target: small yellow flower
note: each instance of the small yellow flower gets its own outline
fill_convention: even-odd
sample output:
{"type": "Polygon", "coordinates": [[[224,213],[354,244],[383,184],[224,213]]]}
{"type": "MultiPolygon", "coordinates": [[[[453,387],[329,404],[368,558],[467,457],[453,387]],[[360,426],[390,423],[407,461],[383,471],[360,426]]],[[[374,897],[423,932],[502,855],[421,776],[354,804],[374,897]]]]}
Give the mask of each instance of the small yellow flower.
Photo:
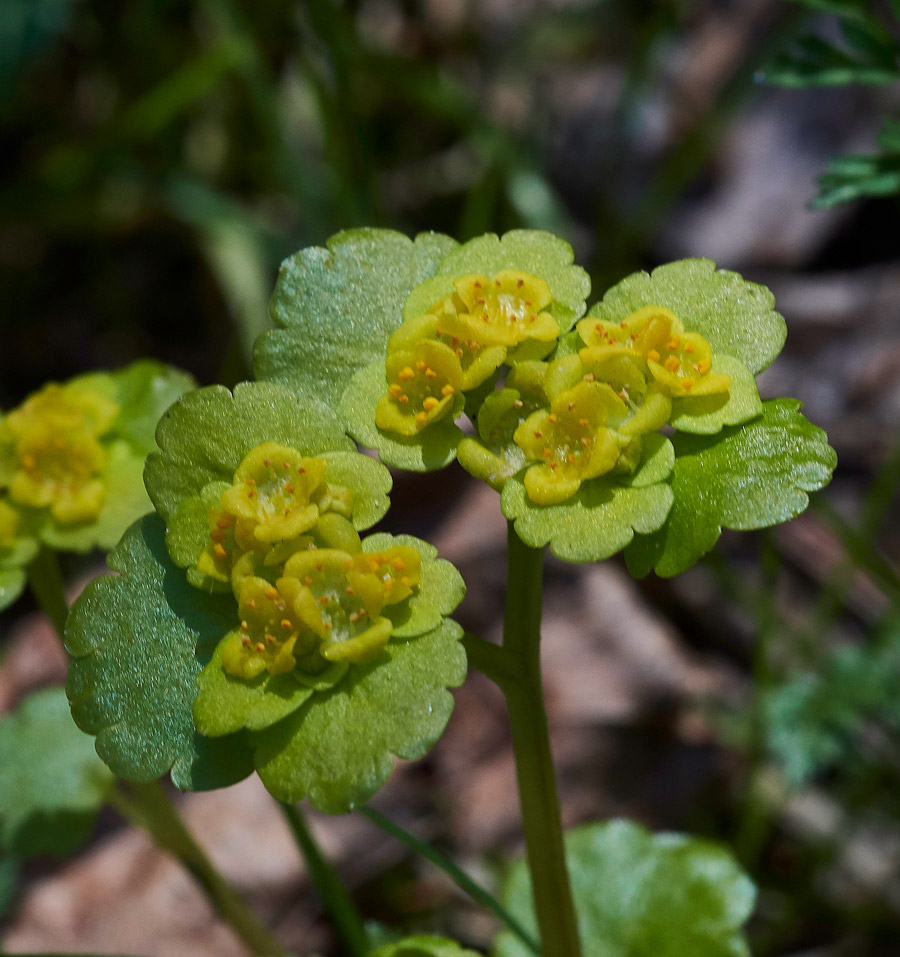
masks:
{"type": "Polygon", "coordinates": [[[730,376],[712,373],[712,351],[708,342],[699,334],[685,331],[684,325],[674,313],[660,306],[646,306],[619,323],[587,318],[577,324],[578,331],[587,348],[580,351],[585,364],[601,362],[614,357],[627,356],[641,361],[658,384],[674,398],[726,393],[730,386],[730,376]]]}
{"type": "Polygon", "coordinates": [[[463,384],[462,372],[458,358],[449,347],[440,342],[427,339],[417,342],[411,350],[402,349],[389,353],[386,362],[386,371],[389,384],[387,394],[380,399],[376,408],[375,421],[378,428],[408,437],[417,434],[427,426],[443,418],[459,405],[458,400],[463,384]]]}
{"type": "Polygon", "coordinates": [[[7,415],[0,425],[0,458],[3,462],[3,482],[13,503],[34,508],[47,508],[55,519],[63,524],[75,524],[92,520],[99,515],[106,496],[104,473],[106,452],[98,439],[112,427],[120,408],[104,396],[89,391],[79,384],[65,386],[50,384],[7,415]]]}
{"type": "Polygon", "coordinates": [[[607,384],[583,381],[556,396],[549,409],[533,413],[516,429],[514,440],[536,464],[526,471],[524,482],[529,497],[539,504],[549,505],[563,501],[577,492],[583,482],[612,470],[620,457],[621,447],[614,434],[605,424],[610,415],[624,416],[623,403],[607,384]]]}
{"type": "Polygon", "coordinates": [[[504,270],[489,278],[484,275],[467,275],[454,280],[456,292],[463,309],[456,309],[460,321],[470,337],[485,346],[502,346],[510,348],[530,339],[549,343],[559,336],[559,326],[546,309],[552,301],[552,295],[546,282],[538,277],[515,270],[504,270]]]}

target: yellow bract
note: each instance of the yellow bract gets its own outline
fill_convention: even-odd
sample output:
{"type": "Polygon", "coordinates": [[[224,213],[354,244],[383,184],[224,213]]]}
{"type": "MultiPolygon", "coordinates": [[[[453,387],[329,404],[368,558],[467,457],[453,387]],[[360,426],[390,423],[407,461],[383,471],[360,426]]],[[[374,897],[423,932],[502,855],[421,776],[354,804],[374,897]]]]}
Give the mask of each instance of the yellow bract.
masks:
{"type": "Polygon", "coordinates": [[[104,471],[107,456],[99,438],[110,430],[120,408],[106,397],[88,390],[77,382],[69,385],[50,384],[7,415],[0,424],[0,460],[2,464],[2,482],[12,503],[33,508],[48,508],[54,519],[63,524],[74,524],[95,519],[100,513],[106,494],[104,471]]]}

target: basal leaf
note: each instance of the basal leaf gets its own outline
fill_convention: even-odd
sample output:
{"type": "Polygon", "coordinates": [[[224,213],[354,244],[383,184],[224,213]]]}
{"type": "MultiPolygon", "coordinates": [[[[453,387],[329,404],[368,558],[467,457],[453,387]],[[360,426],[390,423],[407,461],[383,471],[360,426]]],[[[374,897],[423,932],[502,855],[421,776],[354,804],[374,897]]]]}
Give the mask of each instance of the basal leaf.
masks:
{"type": "Polygon", "coordinates": [[[145,483],[156,508],[168,522],[184,499],[198,495],[207,484],[216,480],[231,483],[236,468],[249,451],[265,442],[275,442],[294,447],[304,454],[313,456],[332,451],[354,451],[354,446],[334,413],[298,400],[296,393],[276,383],[249,382],[238,384],[233,393],[221,386],[212,386],[191,392],[171,408],[159,424],[156,435],[160,450],[149,457],[145,471],[145,483]]]}
{"type": "Polygon", "coordinates": [[[396,942],[383,945],[374,950],[370,951],[368,957],[479,957],[476,952],[463,947],[456,942],[446,938],[429,935],[415,935],[396,942]]]}
{"type": "Polygon", "coordinates": [[[676,435],[673,440],[676,455],[672,481],[674,501],[667,523],[652,535],[637,537],[625,553],[631,573],[641,577],[654,569],[659,576],[670,577],[687,569],[715,545],[723,527],[739,530],[761,528],[783,522],[801,513],[808,506],[808,493],[826,486],[837,461],[823,431],[813,425],[799,412],[801,402],[791,399],[764,401],[762,416],[744,425],[725,429],[715,437],[676,435]]]}
{"type": "Polygon", "coordinates": [[[666,481],[672,468],[674,457],[671,443],[660,434],[645,436],[643,461],[634,474],[628,477],[606,476],[585,482],[573,497],[559,505],[538,505],[529,498],[521,475],[508,479],[501,492],[501,507],[504,515],[515,522],[515,530],[523,542],[531,547],[541,547],[549,543],[552,553],[561,559],[578,562],[598,561],[610,557],[629,543],[636,532],[647,533],[659,528],[664,522],[672,503],[672,492],[666,481]]]}
{"type": "Polygon", "coordinates": [[[746,281],[737,273],[716,269],[714,261],[707,259],[686,259],[657,267],[652,273],[638,272],[622,280],[605,294],[602,301],[591,308],[589,315],[608,321],[620,322],[641,308],[651,305],[663,306],[676,314],[688,330],[702,335],[710,344],[714,353],[729,355],[742,361],[754,375],[768,366],[782,349],[786,336],[786,327],[782,316],[773,310],[774,297],[766,287],[746,281]]]}
{"type": "Polygon", "coordinates": [[[255,735],[257,772],[270,792],[280,800],[294,803],[306,796],[316,808],[327,813],[344,813],[364,803],[385,783],[393,768],[395,756],[409,761],[419,758],[432,746],[442,732],[453,708],[453,697],[447,689],[461,685],[466,675],[466,656],[459,642],[463,629],[446,619],[437,629],[407,641],[391,641],[377,659],[368,665],[352,667],[343,680],[329,691],[317,694],[279,724],[255,735]]]}
{"type": "Polygon", "coordinates": [[[236,624],[233,597],[205,594],[188,585],[183,572],[172,564],[166,549],[164,524],[153,514],[132,526],[109,558],[109,567],[119,575],[103,577],[91,583],[77,600],[67,621],[66,644],[73,658],[66,687],[78,727],[97,736],[97,752],[118,776],[135,781],[152,781],[171,770],[172,781],[182,789],[201,790],[225,786],[244,778],[252,769],[249,751],[239,735],[215,739],[204,738],[195,731],[192,716],[197,676],[219,639],[236,624]]]}
{"type": "MultiPolygon", "coordinates": [[[[566,835],[567,858],[584,957],[750,957],[741,928],[753,909],[756,889],[725,848],[713,843],[676,834],[653,834],[633,822],[619,820],[577,828],[566,835]]],[[[537,933],[530,880],[524,861],[519,861],[511,871],[504,896],[505,906],[529,929],[537,933]]],[[[494,957],[526,957],[530,953],[518,938],[506,931],[495,940],[494,957]]]]}
{"type": "Polygon", "coordinates": [[[377,450],[382,461],[391,466],[412,471],[424,472],[443,468],[455,459],[457,447],[463,434],[449,416],[410,438],[404,438],[378,429],[375,423],[375,410],[379,400],[386,392],[388,387],[383,360],[379,360],[358,371],[348,385],[340,403],[340,411],[351,434],[363,447],[377,450]]]}
{"type": "Polygon", "coordinates": [[[282,383],[300,393],[307,403],[322,404],[336,409],[347,382],[362,367],[385,356],[387,340],[401,322],[403,304],[411,289],[433,274],[442,258],[458,244],[449,237],[432,233],[418,235],[414,241],[395,231],[380,229],[356,229],[337,234],[328,241],[327,248],[315,247],[302,250],[283,262],[270,306],[270,316],[279,329],[267,332],[258,340],[255,353],[256,378],[282,383]]]}
{"type": "Polygon", "coordinates": [[[87,836],[114,782],[112,775],[95,753],[93,740],[75,726],[63,688],[51,688],[36,693],[27,698],[14,713],[0,719],[0,824],[0,843],[6,852],[26,857],[47,853],[63,856],[75,850],[87,836]]]}

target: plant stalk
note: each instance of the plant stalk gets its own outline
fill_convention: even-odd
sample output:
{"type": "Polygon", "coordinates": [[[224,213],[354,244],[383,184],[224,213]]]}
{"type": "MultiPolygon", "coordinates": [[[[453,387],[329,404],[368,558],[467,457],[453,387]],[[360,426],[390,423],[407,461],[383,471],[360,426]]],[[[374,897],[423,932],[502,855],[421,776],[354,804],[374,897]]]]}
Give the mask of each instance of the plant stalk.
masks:
{"type": "Polygon", "coordinates": [[[540,628],[542,593],[543,549],[528,548],[518,537],[511,522],[508,527],[508,572],[503,647],[521,662],[521,678],[503,684],[511,724],[519,794],[534,900],[544,957],[580,957],[581,949],[565,856],[559,797],[556,788],[540,669],[540,628]]]}
{"type": "Polygon", "coordinates": [[[228,883],[216,868],[186,828],[177,811],[159,782],[130,784],[127,793],[119,789],[112,790],[109,801],[129,822],[145,830],[157,846],[173,855],[196,879],[215,910],[231,927],[257,957],[285,957],[285,950],[259,921],[246,903],[228,883]]]}
{"type": "Polygon", "coordinates": [[[302,813],[296,806],[278,802],[307,865],[311,877],[321,896],[324,905],[346,949],[341,951],[350,957],[364,957],[369,950],[367,937],[363,922],[353,901],[338,875],[319,847],[306,822],[302,813]]]}
{"type": "Polygon", "coordinates": [[[61,642],[64,641],[65,624],[68,613],[68,604],[57,553],[47,547],[42,545],[37,554],[27,567],[27,576],[29,587],[41,611],[48,617],[57,633],[61,642]]]}

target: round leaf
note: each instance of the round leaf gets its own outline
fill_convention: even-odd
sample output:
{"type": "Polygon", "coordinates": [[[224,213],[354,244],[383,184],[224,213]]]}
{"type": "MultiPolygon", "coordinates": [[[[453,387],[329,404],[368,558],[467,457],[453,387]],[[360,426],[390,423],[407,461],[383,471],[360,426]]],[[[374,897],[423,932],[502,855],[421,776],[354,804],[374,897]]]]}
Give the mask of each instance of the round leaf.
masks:
{"type": "Polygon", "coordinates": [[[156,437],[160,450],[148,458],[144,476],[147,489],[156,508],[168,522],[184,499],[197,495],[212,481],[231,482],[236,469],[248,452],[264,442],[276,442],[294,447],[305,455],[317,455],[332,451],[354,451],[354,447],[334,413],[298,401],[297,395],[288,388],[272,383],[240,383],[232,393],[222,386],[212,386],[191,392],[171,408],[159,424],[156,437]]]}
{"type": "Polygon", "coordinates": [[[253,736],[257,747],[255,759],[260,779],[277,799],[294,803],[306,796],[316,808],[327,813],[344,813],[366,802],[385,783],[392,770],[395,756],[409,761],[421,757],[441,735],[452,710],[454,699],[447,689],[462,684],[466,674],[466,658],[459,641],[463,629],[448,619],[438,628],[410,641],[390,642],[375,662],[364,666],[354,666],[334,689],[317,694],[282,722],[253,736]]]}
{"type": "Polygon", "coordinates": [[[801,403],[793,398],[764,401],[762,416],[742,426],[727,428],[714,437],[676,435],[673,440],[676,456],[672,480],[674,502],[666,524],[650,536],[636,538],[625,553],[629,570],[640,578],[654,568],[659,576],[670,577],[685,571],[716,544],[723,527],[739,530],[757,529],[784,522],[806,510],[809,493],[827,485],[837,460],[823,431],[810,423],[799,411],[801,403]]]}
{"type": "MultiPolygon", "coordinates": [[[[675,834],[654,835],[631,821],[618,820],[579,827],[566,835],[566,852],[584,957],[749,957],[750,952],[740,929],[753,909],[756,889],[725,848],[710,842],[675,834]]],[[[503,900],[507,907],[529,929],[537,933],[529,874],[523,860],[515,865],[510,874],[503,900]]],[[[526,957],[531,953],[512,933],[504,932],[496,939],[494,957],[526,957]]]]}
{"type": "Polygon", "coordinates": [[[786,337],[786,328],[783,317],[773,310],[774,296],[765,286],[745,281],[738,273],[716,269],[714,261],[707,259],[686,259],[657,267],[651,274],[640,272],[630,275],[609,290],[601,302],[592,306],[589,315],[617,323],[645,306],[656,305],[672,310],[690,331],[697,332],[709,342],[714,353],[722,353],[741,360],[754,375],[767,367],[781,351],[786,337]]]}
{"type": "Polygon", "coordinates": [[[104,803],[114,780],[109,771],[96,755],[92,739],[75,726],[63,688],[51,688],[36,693],[27,698],[15,713],[0,719],[0,817],[0,843],[7,852],[28,857],[43,853],[65,855],[73,851],[88,835],[97,813],[104,803]]]}
{"type": "Polygon", "coordinates": [[[302,250],[283,262],[270,306],[270,317],[279,328],[266,333],[257,341],[254,366],[257,378],[282,383],[300,393],[307,402],[336,408],[348,380],[358,369],[385,355],[387,339],[401,323],[403,303],[412,288],[433,274],[440,260],[458,244],[449,237],[438,234],[421,234],[414,240],[391,230],[367,228],[341,232],[328,240],[327,248],[313,247],[302,250]]]}
{"type": "Polygon", "coordinates": [[[210,661],[197,678],[199,693],[193,708],[195,726],[204,735],[216,737],[246,729],[259,730],[278,722],[299,707],[314,693],[311,688],[300,685],[290,674],[272,675],[265,673],[252,680],[235,677],[224,671],[222,664],[222,642],[217,646],[210,661]]]}
{"type": "Polygon", "coordinates": [[[172,781],[181,789],[202,790],[225,786],[244,778],[252,769],[249,752],[240,735],[208,740],[195,732],[191,709],[197,693],[196,677],[221,637],[234,626],[236,618],[233,597],[204,594],[188,585],[183,572],[171,563],[164,543],[165,529],[159,517],[151,514],[132,526],[109,557],[109,566],[118,576],[106,576],[90,583],[72,608],[66,627],[66,644],[73,657],[66,686],[75,720],[84,731],[97,736],[97,753],[118,776],[135,781],[151,781],[171,770],[172,781]]]}
{"type": "Polygon", "coordinates": [[[671,471],[674,457],[671,443],[659,434],[644,437],[644,457],[636,472],[628,477],[603,477],[585,482],[573,497],[557,505],[539,505],[528,497],[521,475],[508,479],[501,492],[501,507],[504,515],[515,522],[515,530],[522,541],[531,547],[543,547],[549,543],[552,553],[561,559],[577,562],[598,561],[609,557],[628,545],[636,532],[646,533],[656,530],[664,523],[672,502],[672,492],[666,480],[671,471]]]}

